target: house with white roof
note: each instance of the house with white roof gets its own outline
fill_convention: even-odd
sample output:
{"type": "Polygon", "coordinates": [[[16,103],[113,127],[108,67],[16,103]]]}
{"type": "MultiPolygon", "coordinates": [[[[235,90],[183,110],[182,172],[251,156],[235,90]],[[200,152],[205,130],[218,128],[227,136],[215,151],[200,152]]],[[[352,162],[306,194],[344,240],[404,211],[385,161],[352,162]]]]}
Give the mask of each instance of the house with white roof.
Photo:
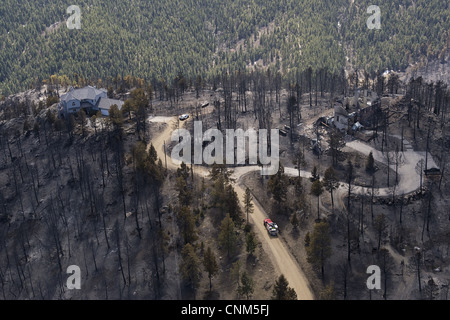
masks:
{"type": "Polygon", "coordinates": [[[124,102],[120,100],[110,99],[107,96],[107,91],[104,89],[98,89],[90,86],[78,89],[74,89],[72,86],[69,91],[61,96],[58,106],[58,115],[61,117],[65,117],[72,113],[77,113],[81,108],[87,112],[95,112],[100,111],[105,116],[109,116],[109,110],[112,105],[117,105],[120,110],[124,102]]]}

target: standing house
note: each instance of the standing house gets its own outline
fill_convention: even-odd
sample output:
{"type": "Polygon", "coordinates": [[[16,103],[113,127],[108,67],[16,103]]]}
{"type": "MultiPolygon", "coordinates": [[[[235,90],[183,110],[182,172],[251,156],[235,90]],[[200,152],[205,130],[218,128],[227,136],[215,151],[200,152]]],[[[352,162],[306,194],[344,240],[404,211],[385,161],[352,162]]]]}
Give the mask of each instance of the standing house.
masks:
{"type": "Polygon", "coordinates": [[[343,106],[339,105],[335,105],[334,110],[334,125],[338,130],[346,132],[348,128],[349,122],[349,115],[348,113],[343,106]]]}
{"type": "Polygon", "coordinates": [[[109,110],[114,103],[121,109],[123,101],[108,98],[106,89],[98,89],[90,86],[78,89],[74,89],[72,86],[69,91],[61,96],[60,102],[58,105],[58,115],[61,117],[65,117],[72,113],[77,113],[81,108],[87,112],[94,112],[101,111],[102,115],[107,116],[109,115],[109,110]]]}
{"type": "Polygon", "coordinates": [[[99,102],[98,104],[98,108],[103,116],[108,116],[109,114],[109,109],[110,109],[112,105],[117,105],[118,108],[121,109],[124,103],[123,101],[114,99],[104,98],[102,97],[99,102]]]}

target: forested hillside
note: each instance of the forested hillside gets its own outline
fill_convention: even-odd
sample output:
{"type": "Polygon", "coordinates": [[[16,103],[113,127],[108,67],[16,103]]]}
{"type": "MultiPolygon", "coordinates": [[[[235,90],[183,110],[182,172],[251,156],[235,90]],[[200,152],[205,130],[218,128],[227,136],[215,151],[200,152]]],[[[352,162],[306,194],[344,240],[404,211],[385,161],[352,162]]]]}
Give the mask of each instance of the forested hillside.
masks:
{"type": "Polygon", "coordinates": [[[131,75],[149,80],[153,78],[170,80],[180,72],[189,77],[212,75],[226,68],[235,69],[258,65],[280,71],[287,76],[311,67],[317,69],[342,70],[348,57],[352,66],[373,73],[378,70],[391,69],[404,69],[410,64],[425,58],[429,59],[442,57],[450,41],[450,10],[447,1],[431,0],[408,1],[404,0],[355,1],[345,0],[288,0],[272,1],[268,0],[236,1],[203,0],[161,1],[136,0],[130,1],[80,0],[75,3],[81,10],[81,29],[68,30],[65,23],[70,15],[65,12],[70,3],[60,0],[3,0],[0,5],[0,90],[3,95],[19,91],[52,75],[66,75],[71,83],[81,77],[94,80],[131,75]],[[368,29],[366,23],[371,14],[366,11],[371,4],[379,5],[381,13],[381,29],[368,29]]]}

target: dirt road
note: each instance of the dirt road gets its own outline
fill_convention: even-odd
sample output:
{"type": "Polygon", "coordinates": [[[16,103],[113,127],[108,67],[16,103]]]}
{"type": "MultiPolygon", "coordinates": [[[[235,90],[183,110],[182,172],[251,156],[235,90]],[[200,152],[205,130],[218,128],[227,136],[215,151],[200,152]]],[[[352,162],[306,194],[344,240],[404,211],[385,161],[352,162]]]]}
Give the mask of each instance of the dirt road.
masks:
{"type": "MultiPolygon", "coordinates": [[[[273,265],[279,274],[283,274],[289,282],[289,286],[293,288],[297,294],[297,298],[300,300],[313,300],[314,297],[306,277],[294,258],[279,237],[274,237],[269,235],[263,224],[264,219],[268,217],[264,209],[254,198],[254,212],[250,216],[251,221],[258,233],[264,249],[272,259],[273,265]]],[[[235,190],[242,202],[245,191],[239,183],[234,184],[235,190]]]]}
{"type": "MultiPolygon", "coordinates": [[[[279,274],[284,274],[290,285],[296,292],[299,299],[304,300],[309,300],[314,298],[307,279],[301,269],[280,238],[270,236],[263,225],[263,221],[267,216],[265,209],[254,199],[254,213],[250,217],[251,221],[255,226],[264,249],[272,259],[273,266],[279,274]]],[[[416,163],[425,157],[424,153],[411,150],[402,153],[402,162],[399,168],[398,173],[400,178],[399,183],[396,187],[398,194],[406,194],[419,188],[419,182],[418,175],[415,170],[416,163]]],[[[164,143],[170,144],[171,134],[178,127],[182,128],[185,122],[178,121],[176,117],[154,117],[149,121],[166,123],[166,127],[152,142],[160,158],[165,162],[164,143]]],[[[233,170],[232,178],[235,180],[234,186],[243,207],[244,190],[241,184],[241,178],[246,174],[253,171],[260,170],[259,166],[248,166],[244,167],[238,167],[233,170]]],[[[353,141],[347,144],[347,147],[367,155],[372,152],[376,161],[386,163],[386,157],[379,151],[359,141],[353,141]]],[[[207,168],[200,166],[195,166],[193,171],[197,174],[206,177],[209,173],[207,168]]],[[[336,192],[335,197],[341,199],[344,195],[347,187],[346,183],[341,182],[340,187],[336,192]]],[[[352,194],[368,194],[370,189],[358,186],[353,186],[352,194]]],[[[175,170],[179,167],[179,163],[174,163],[168,153],[167,158],[167,168],[171,170],[175,170]]],[[[393,192],[388,188],[377,188],[377,196],[387,196],[393,192]]],[[[286,175],[295,176],[299,175],[297,169],[285,167],[285,171],[286,175]]],[[[303,177],[310,177],[310,173],[302,170],[299,174],[303,177]]],[[[429,167],[436,166],[431,156],[429,158],[429,167]]]]}
{"type": "MultiPolygon", "coordinates": [[[[267,216],[265,209],[254,199],[254,212],[249,216],[256,229],[260,240],[264,249],[272,260],[273,265],[278,274],[272,278],[276,279],[280,273],[285,276],[291,286],[295,291],[299,300],[313,300],[314,296],[305,275],[302,271],[295,259],[291,254],[280,238],[269,236],[262,222],[267,216]]],[[[165,122],[167,125],[163,131],[156,137],[152,139],[152,143],[156,150],[160,159],[165,163],[164,143],[169,144],[173,130],[178,129],[178,122],[176,118],[170,118],[156,117],[149,120],[151,122],[165,122]]],[[[235,179],[234,188],[241,202],[241,206],[243,206],[244,190],[240,183],[240,179],[244,174],[260,169],[256,166],[236,168],[233,173],[232,178],[235,179]]],[[[199,166],[194,166],[194,172],[199,175],[206,176],[209,174],[207,168],[199,166]]],[[[170,170],[176,170],[180,165],[172,161],[169,154],[167,154],[167,168],[170,170]]],[[[183,127],[184,122],[180,121],[179,126],[183,127]]]]}
{"type": "MultiPolygon", "coordinates": [[[[420,173],[416,172],[416,167],[419,161],[425,161],[426,153],[423,151],[415,151],[411,149],[401,152],[401,160],[398,169],[399,182],[395,189],[395,193],[399,195],[405,195],[420,189],[420,173]]],[[[346,147],[357,151],[367,156],[372,152],[374,159],[377,161],[387,165],[387,153],[384,154],[380,151],[360,141],[356,140],[346,144],[346,147]]],[[[377,188],[377,195],[383,197],[392,195],[393,190],[390,188],[384,187],[386,188],[377,188]]],[[[370,194],[370,188],[366,188],[358,186],[355,186],[352,191],[353,193],[360,194],[370,194]]],[[[428,154],[428,168],[438,167],[430,154],[428,154]]],[[[390,168],[395,171],[395,164],[392,159],[390,162],[390,168]]],[[[394,152],[389,152],[390,157],[393,158],[394,152]]],[[[345,184],[342,185],[347,188],[345,184]]]]}

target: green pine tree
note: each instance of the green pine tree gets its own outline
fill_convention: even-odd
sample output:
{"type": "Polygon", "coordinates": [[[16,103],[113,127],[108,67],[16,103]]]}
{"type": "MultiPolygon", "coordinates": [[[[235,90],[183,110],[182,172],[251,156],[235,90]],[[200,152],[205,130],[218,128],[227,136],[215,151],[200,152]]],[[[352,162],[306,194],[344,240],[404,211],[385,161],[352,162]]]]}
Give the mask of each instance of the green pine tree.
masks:
{"type": "Polygon", "coordinates": [[[310,245],[307,248],[307,261],[317,268],[320,268],[322,277],[324,280],[324,267],[326,260],[330,257],[332,253],[331,244],[331,240],[330,227],[327,221],[322,221],[315,224],[313,232],[311,235],[310,245]]]}
{"type": "Polygon", "coordinates": [[[222,221],[221,225],[219,229],[219,242],[224,249],[226,250],[228,259],[235,251],[237,246],[237,241],[238,239],[236,233],[235,225],[229,214],[227,214],[225,218],[222,221]]]}
{"type": "Polygon", "coordinates": [[[289,283],[283,274],[276,280],[272,293],[272,295],[271,299],[274,300],[297,300],[297,295],[294,289],[290,287],[289,288],[289,283]]]}
{"type": "Polygon", "coordinates": [[[210,247],[208,247],[204,255],[203,264],[207,273],[208,273],[209,282],[210,290],[211,292],[212,286],[212,277],[217,273],[219,269],[215,256],[210,247]]]}

